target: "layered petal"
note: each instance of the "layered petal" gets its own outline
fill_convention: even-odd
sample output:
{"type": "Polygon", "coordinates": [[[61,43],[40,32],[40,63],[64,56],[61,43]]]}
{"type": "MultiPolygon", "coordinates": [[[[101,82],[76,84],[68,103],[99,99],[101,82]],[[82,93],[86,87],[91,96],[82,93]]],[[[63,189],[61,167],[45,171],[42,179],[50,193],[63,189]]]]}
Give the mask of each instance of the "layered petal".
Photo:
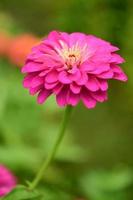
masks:
{"type": "Polygon", "coordinates": [[[44,89],[39,92],[37,100],[39,104],[40,104],[44,103],[50,94],[51,94],[51,90],[48,90],[44,89]]]}
{"type": "Polygon", "coordinates": [[[82,100],[84,105],[88,108],[90,109],[95,107],[96,105],[96,100],[91,96],[89,91],[88,90],[83,88],[81,94],[81,100],[82,100]]]}

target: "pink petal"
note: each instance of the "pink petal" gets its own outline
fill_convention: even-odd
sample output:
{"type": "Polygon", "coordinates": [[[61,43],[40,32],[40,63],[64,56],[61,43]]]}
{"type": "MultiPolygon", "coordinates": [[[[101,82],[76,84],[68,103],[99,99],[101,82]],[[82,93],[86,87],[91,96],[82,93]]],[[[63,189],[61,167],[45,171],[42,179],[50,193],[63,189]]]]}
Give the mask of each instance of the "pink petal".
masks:
{"type": "Polygon", "coordinates": [[[108,50],[102,47],[101,50],[98,46],[97,52],[94,54],[95,55],[91,57],[91,61],[97,63],[108,63],[109,62],[111,57],[111,53],[109,52],[108,51],[108,50]]]}
{"type": "Polygon", "coordinates": [[[99,90],[99,83],[97,79],[93,77],[89,77],[88,81],[85,86],[87,86],[85,87],[91,91],[95,91],[99,90]]]}
{"type": "Polygon", "coordinates": [[[106,72],[110,70],[110,64],[104,63],[99,63],[101,64],[98,63],[93,64],[95,65],[95,69],[91,71],[88,72],[91,74],[95,74],[96,75],[106,72]]]}
{"type": "Polygon", "coordinates": [[[76,106],[78,103],[80,99],[80,94],[75,94],[70,91],[69,92],[67,98],[67,104],[74,106],[76,106]]]}
{"type": "Polygon", "coordinates": [[[11,173],[13,172],[11,172],[4,166],[0,164],[0,197],[3,197],[4,196],[8,193],[17,185],[17,181],[16,177],[11,173]]]}
{"type": "MultiPolygon", "coordinates": [[[[51,59],[52,63],[53,64],[55,65],[60,64],[61,58],[54,50],[49,50],[48,52],[44,53],[43,58],[42,56],[42,61],[45,61],[47,58],[48,60],[51,59]],[[45,58],[46,59],[44,59],[44,58],[45,58]]],[[[46,46],[46,44],[44,48],[48,47],[46,46]]]]}
{"type": "Polygon", "coordinates": [[[111,56],[110,63],[113,63],[120,64],[126,61],[119,55],[114,53],[112,53],[112,58],[111,56]]]}
{"type": "Polygon", "coordinates": [[[35,76],[36,75],[28,75],[24,78],[23,83],[24,88],[29,88],[33,79],[35,76]]]}
{"type": "Polygon", "coordinates": [[[61,36],[61,38],[64,42],[68,43],[69,41],[69,34],[65,32],[60,32],[61,36]]]}
{"type": "Polygon", "coordinates": [[[59,82],[49,83],[45,82],[45,85],[44,85],[46,89],[50,90],[51,89],[55,88],[55,87],[58,83],[59,82]]]}
{"type": "Polygon", "coordinates": [[[55,56],[50,57],[52,56],[45,54],[44,53],[42,60],[44,66],[44,70],[45,69],[49,68],[47,67],[52,68],[57,67],[61,65],[60,61],[61,60],[57,61],[55,56]]]}
{"type": "Polygon", "coordinates": [[[48,83],[53,83],[57,81],[58,79],[58,72],[54,70],[55,71],[50,71],[45,77],[45,81],[48,83]]]}
{"type": "Polygon", "coordinates": [[[88,62],[84,62],[80,67],[80,70],[83,71],[85,71],[92,74],[99,74],[106,71],[110,70],[110,64],[108,63],[96,62],[86,61],[88,62]]]}
{"type": "Polygon", "coordinates": [[[126,75],[123,71],[118,65],[112,64],[111,66],[113,70],[114,74],[113,78],[119,80],[123,81],[127,81],[128,79],[126,75]]]}
{"type": "Polygon", "coordinates": [[[80,93],[81,89],[81,86],[80,86],[73,82],[73,83],[70,84],[70,88],[73,93],[76,94],[80,93]]]}
{"type": "Polygon", "coordinates": [[[63,85],[64,84],[59,83],[53,88],[53,92],[57,95],[59,92],[60,94],[61,89],[62,91],[63,85]]]}
{"type": "Polygon", "coordinates": [[[88,75],[85,73],[81,72],[81,76],[78,80],[74,81],[79,85],[85,85],[87,83],[88,79],[88,75]]]}
{"type": "Polygon", "coordinates": [[[90,109],[95,107],[96,105],[96,100],[92,98],[89,92],[90,91],[84,90],[83,90],[81,94],[81,98],[85,106],[90,109]]]}
{"type": "Polygon", "coordinates": [[[99,102],[103,102],[107,100],[107,92],[105,91],[100,91],[100,90],[96,92],[92,92],[90,93],[91,95],[95,100],[99,102]]]}
{"type": "Polygon", "coordinates": [[[101,73],[102,74],[97,75],[98,78],[106,79],[110,79],[113,78],[113,72],[114,71],[110,70],[109,71],[101,73]]]}
{"type": "Polygon", "coordinates": [[[103,91],[106,91],[108,89],[108,85],[107,80],[101,79],[98,80],[99,82],[100,89],[103,91]]]}
{"type": "Polygon", "coordinates": [[[110,51],[113,52],[120,50],[119,49],[119,48],[113,45],[110,45],[110,51]]]}
{"type": "Polygon", "coordinates": [[[69,78],[68,73],[66,71],[62,71],[61,73],[60,71],[58,78],[61,83],[68,84],[72,82],[69,78]]]}
{"type": "Polygon", "coordinates": [[[80,69],[82,71],[88,71],[86,72],[92,71],[96,69],[96,65],[93,63],[89,62],[85,62],[81,64],[80,69]]]}
{"type": "Polygon", "coordinates": [[[73,69],[69,69],[68,71],[70,74],[74,74],[79,71],[79,70],[75,64],[72,68],[73,69]]]}
{"type": "Polygon", "coordinates": [[[72,81],[76,81],[80,79],[81,78],[81,74],[79,70],[78,69],[75,73],[71,74],[68,75],[69,79],[72,81]]]}
{"type": "Polygon", "coordinates": [[[39,104],[40,104],[44,103],[46,99],[50,96],[51,92],[50,90],[42,90],[39,94],[37,100],[39,104]]]}
{"type": "Polygon", "coordinates": [[[69,36],[69,43],[70,47],[71,47],[77,43],[78,43],[78,44],[81,48],[84,47],[85,43],[86,45],[86,35],[82,33],[76,32],[75,33],[71,33],[69,36]]]}
{"type": "Polygon", "coordinates": [[[45,70],[44,70],[40,73],[39,74],[40,77],[43,77],[47,74],[49,74],[47,73],[51,70],[49,69],[45,70]]]}
{"type": "Polygon", "coordinates": [[[120,74],[114,73],[113,79],[114,77],[114,79],[126,82],[128,79],[128,78],[125,73],[118,73],[120,74]]]}
{"type": "Polygon", "coordinates": [[[34,62],[38,63],[43,64],[44,53],[39,51],[39,49],[35,54],[34,52],[32,53],[28,56],[26,64],[30,62],[34,62]]]}
{"type": "Polygon", "coordinates": [[[48,39],[56,42],[57,40],[58,42],[58,38],[59,39],[61,35],[59,31],[51,31],[49,35],[48,34],[48,39]]]}
{"type": "Polygon", "coordinates": [[[34,88],[38,86],[43,84],[44,82],[44,78],[42,78],[38,76],[36,76],[36,77],[32,79],[31,83],[31,87],[34,88]]]}
{"type": "Polygon", "coordinates": [[[59,41],[62,40],[62,36],[61,38],[62,33],[58,31],[52,31],[44,41],[44,44],[47,45],[53,49],[56,47],[56,48],[60,48],[60,44],[59,41]]]}
{"type": "Polygon", "coordinates": [[[41,63],[32,62],[28,62],[22,69],[22,71],[21,69],[22,73],[26,73],[33,72],[41,71],[41,70],[45,69],[45,66],[41,63]]]}
{"type": "MultiPolygon", "coordinates": [[[[4,196],[10,192],[12,190],[10,188],[6,187],[1,187],[0,190],[0,197],[4,196]]],[[[10,187],[10,186],[9,185],[9,187],[10,187]]]]}
{"type": "Polygon", "coordinates": [[[67,102],[68,90],[69,92],[68,87],[63,87],[61,91],[57,94],[56,99],[58,105],[62,107],[63,106],[67,105],[67,102]]]}
{"type": "Polygon", "coordinates": [[[39,86],[35,88],[31,88],[29,89],[30,95],[34,95],[42,89],[42,86],[39,86]]]}

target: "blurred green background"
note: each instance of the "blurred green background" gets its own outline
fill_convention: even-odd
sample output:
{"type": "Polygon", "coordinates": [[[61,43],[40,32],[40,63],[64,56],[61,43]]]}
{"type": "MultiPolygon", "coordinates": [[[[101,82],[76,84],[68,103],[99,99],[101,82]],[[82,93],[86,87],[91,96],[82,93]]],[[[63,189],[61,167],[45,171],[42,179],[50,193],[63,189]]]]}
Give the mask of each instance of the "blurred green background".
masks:
{"type": "MultiPolygon", "coordinates": [[[[46,179],[40,185],[40,190],[44,193],[46,200],[78,200],[82,199],[91,200],[133,200],[133,91],[133,69],[132,65],[133,59],[133,0],[60,0],[56,1],[48,0],[25,0],[21,1],[15,0],[0,0],[0,30],[8,30],[13,36],[22,33],[29,32],[41,37],[46,36],[50,30],[58,30],[72,32],[83,32],[89,34],[93,34],[107,40],[120,47],[120,54],[127,60],[123,67],[129,78],[128,83],[124,84],[116,81],[110,82],[109,99],[106,103],[100,104],[93,110],[88,110],[81,105],[77,106],[73,114],[69,128],[56,158],[56,161],[47,171],[46,179]]],[[[0,61],[0,162],[5,164],[12,169],[17,176],[20,183],[25,183],[25,179],[31,180],[40,165],[42,160],[51,148],[57,133],[59,124],[62,118],[63,109],[57,107],[54,98],[50,98],[45,104],[41,106],[37,105],[35,97],[29,96],[27,91],[23,89],[22,84],[23,75],[20,74],[20,69],[15,67],[6,60],[1,58],[0,61]]]]}

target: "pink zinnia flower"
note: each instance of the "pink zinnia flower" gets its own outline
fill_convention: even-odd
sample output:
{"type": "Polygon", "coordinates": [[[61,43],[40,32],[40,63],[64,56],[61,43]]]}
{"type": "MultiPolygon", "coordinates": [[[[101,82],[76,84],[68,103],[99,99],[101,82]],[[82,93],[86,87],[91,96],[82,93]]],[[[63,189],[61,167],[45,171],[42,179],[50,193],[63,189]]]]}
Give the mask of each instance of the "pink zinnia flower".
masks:
{"type": "Polygon", "coordinates": [[[102,102],[107,100],[108,80],[111,79],[116,79],[122,81],[126,81],[127,77],[118,65],[124,62],[124,59],[114,52],[120,49],[103,40],[91,35],[86,35],[82,33],[74,33],[70,34],[63,32],[59,32],[53,31],[37,46],[33,48],[31,53],[28,57],[25,65],[22,69],[22,73],[27,73],[23,83],[24,87],[29,89],[31,95],[38,93],[38,103],[42,104],[47,98],[49,96],[52,94],[56,95],[56,99],[59,106],[64,106],[69,105],[76,106],[80,100],[82,101],[87,108],[94,108],[97,102],[102,102]]]}
{"type": "Polygon", "coordinates": [[[16,186],[17,182],[15,177],[5,166],[1,165],[0,166],[0,197],[1,197],[7,194],[8,193],[16,186]]]}

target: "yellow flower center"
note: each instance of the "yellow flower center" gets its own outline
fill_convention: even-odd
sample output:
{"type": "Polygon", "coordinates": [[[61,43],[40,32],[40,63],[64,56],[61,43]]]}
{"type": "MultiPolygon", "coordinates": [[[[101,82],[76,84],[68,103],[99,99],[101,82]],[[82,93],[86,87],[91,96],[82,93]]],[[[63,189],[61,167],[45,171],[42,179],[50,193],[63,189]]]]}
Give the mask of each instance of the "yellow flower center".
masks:
{"type": "Polygon", "coordinates": [[[88,46],[86,43],[81,49],[81,47],[77,41],[72,47],[68,47],[68,45],[62,41],[61,40],[59,41],[62,48],[61,49],[57,48],[55,48],[56,50],[63,60],[70,70],[75,64],[80,65],[85,59],[85,58],[89,56],[88,46]]]}

